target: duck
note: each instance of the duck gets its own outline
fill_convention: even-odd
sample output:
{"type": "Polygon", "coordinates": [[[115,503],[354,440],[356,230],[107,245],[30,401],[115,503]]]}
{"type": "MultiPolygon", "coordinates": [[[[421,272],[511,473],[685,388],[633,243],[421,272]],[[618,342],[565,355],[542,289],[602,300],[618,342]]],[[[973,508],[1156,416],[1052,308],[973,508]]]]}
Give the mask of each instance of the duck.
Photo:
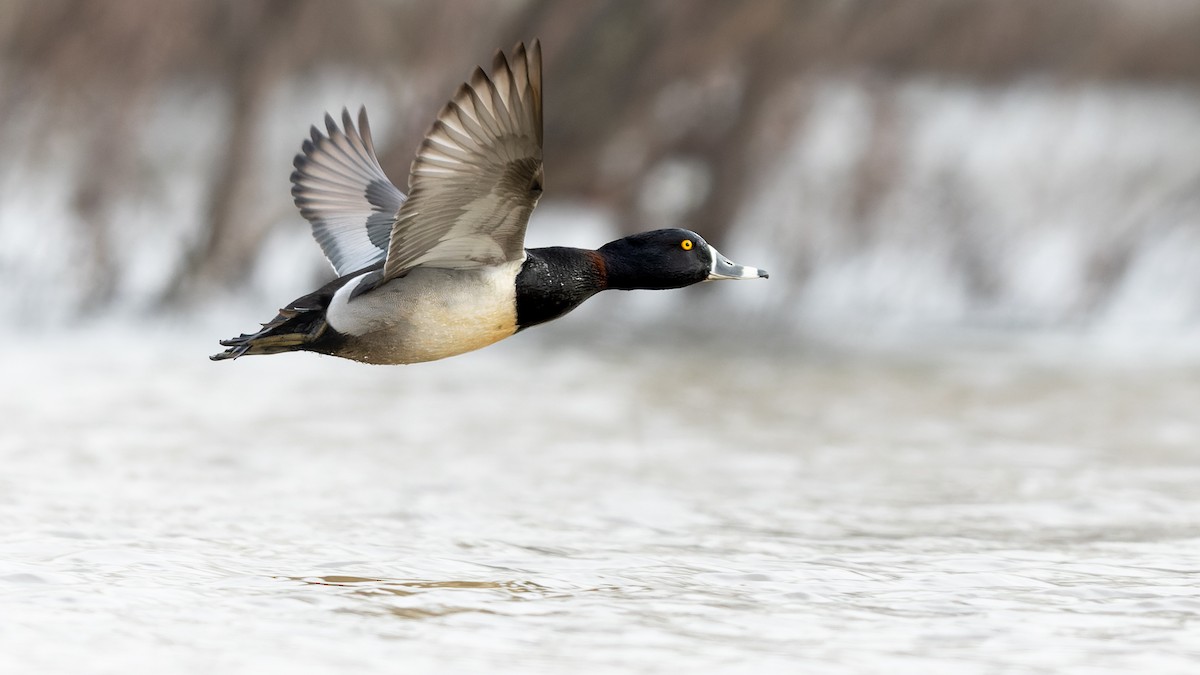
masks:
{"type": "Polygon", "coordinates": [[[681,228],[656,229],[611,241],[594,250],[568,247],[524,248],[526,225],[543,192],[542,52],[539,40],[518,44],[507,54],[497,50],[489,72],[477,67],[435,117],[411,164],[407,195],[388,179],[377,158],[365,108],[360,108],[356,122],[344,108],[340,125],[326,113],[324,134],[314,125],[295,158],[291,178],[293,199],[338,277],[287,305],[258,331],[219,341],[226,350],[209,358],[217,361],[303,350],[370,364],[408,364],[433,361],[476,350],[567,314],[593,295],[606,290],[672,290],[707,281],[768,278],[766,271],[732,262],[697,233],[681,228]]]}

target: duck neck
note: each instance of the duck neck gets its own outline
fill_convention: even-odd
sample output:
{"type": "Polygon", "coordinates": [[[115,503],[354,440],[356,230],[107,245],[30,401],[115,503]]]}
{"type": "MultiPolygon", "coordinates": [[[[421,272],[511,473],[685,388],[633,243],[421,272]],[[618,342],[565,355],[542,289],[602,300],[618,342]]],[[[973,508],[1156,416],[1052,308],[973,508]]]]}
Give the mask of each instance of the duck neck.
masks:
{"type": "Polygon", "coordinates": [[[573,309],[599,291],[609,288],[606,261],[597,251],[564,247],[527,249],[526,259],[516,279],[516,297],[518,330],[559,318],[573,309]]]}

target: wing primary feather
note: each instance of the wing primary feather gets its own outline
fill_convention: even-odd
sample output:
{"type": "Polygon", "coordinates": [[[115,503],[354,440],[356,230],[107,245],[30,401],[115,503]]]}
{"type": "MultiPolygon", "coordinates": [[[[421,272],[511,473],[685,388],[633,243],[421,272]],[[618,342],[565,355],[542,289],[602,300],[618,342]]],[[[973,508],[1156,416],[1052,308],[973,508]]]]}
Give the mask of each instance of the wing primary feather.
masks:
{"type": "Polygon", "coordinates": [[[539,147],[543,140],[543,126],[542,122],[543,116],[542,85],[542,53],[540,40],[536,39],[532,41],[531,51],[527,56],[527,65],[533,98],[530,103],[530,107],[533,114],[538,143],[539,147]]]}
{"type": "Polygon", "coordinates": [[[376,158],[364,107],[360,108],[357,128],[347,107],[342,109],[340,127],[332,114],[326,113],[324,119],[325,133],[314,124],[293,163],[296,170],[291,175],[293,200],[302,214],[312,225],[313,234],[336,271],[343,275],[383,261],[395,216],[406,199],[405,195],[388,180],[376,158]]]}
{"type": "Polygon", "coordinates": [[[518,127],[510,110],[511,102],[519,103],[519,98],[513,96],[512,75],[509,63],[502,51],[497,50],[493,60],[492,71],[492,80],[493,86],[490,91],[493,109],[501,128],[508,130],[514,130],[518,127]]]}
{"type": "Polygon", "coordinates": [[[344,133],[338,132],[330,134],[325,149],[318,149],[318,152],[325,152],[333,159],[339,163],[346,172],[360,179],[368,181],[374,179],[374,174],[370,166],[371,160],[360,155],[349,138],[349,134],[354,133],[352,125],[344,133]]]}
{"type": "Polygon", "coordinates": [[[415,265],[460,269],[517,260],[524,257],[523,239],[528,218],[541,193],[533,188],[542,176],[541,47],[536,39],[527,46],[521,42],[508,54],[496,52],[489,71],[476,67],[434,119],[412,163],[409,180],[410,197],[401,208],[393,224],[382,280],[401,276],[415,265]]]}
{"type": "Polygon", "coordinates": [[[368,152],[371,157],[376,157],[376,154],[366,112],[365,106],[360,106],[358,115],[359,129],[362,140],[368,152]]]}
{"type": "Polygon", "coordinates": [[[529,78],[527,57],[525,47],[523,43],[519,43],[513,48],[512,69],[514,80],[514,89],[519,92],[523,103],[529,103],[529,78]]]}
{"type": "Polygon", "coordinates": [[[344,136],[363,166],[370,166],[377,163],[373,156],[373,152],[369,154],[361,135],[361,131],[356,129],[354,122],[347,108],[343,108],[342,115],[343,126],[346,132],[344,136]]]}

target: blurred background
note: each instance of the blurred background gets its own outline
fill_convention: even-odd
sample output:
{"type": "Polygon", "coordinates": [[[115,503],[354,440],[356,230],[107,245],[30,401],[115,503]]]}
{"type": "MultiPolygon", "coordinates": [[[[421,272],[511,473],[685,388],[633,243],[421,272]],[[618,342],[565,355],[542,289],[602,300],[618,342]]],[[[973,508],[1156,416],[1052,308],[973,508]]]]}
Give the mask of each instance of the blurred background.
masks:
{"type": "Polygon", "coordinates": [[[0,517],[0,673],[394,673],[399,662],[418,672],[924,672],[1200,672],[1200,415],[1200,3],[1195,0],[506,0],[0,0],[0,517]],[[384,169],[403,188],[413,152],[436,112],[478,63],[537,36],[545,56],[545,195],[530,224],[527,244],[596,246],[626,233],[664,226],[692,227],[733,260],[770,270],[769,281],[703,284],[680,291],[600,294],[566,319],[463,357],[395,370],[302,353],[213,365],[204,356],[333,275],[289,196],[293,157],[324,113],[366,105],[384,169]]]}
{"type": "Polygon", "coordinates": [[[17,325],[62,326],[102,317],[190,312],[244,302],[262,316],[331,275],[289,196],[292,155],[325,112],[367,105],[384,168],[402,188],[413,151],[437,109],[472,68],[518,40],[541,37],[545,55],[547,193],[531,224],[529,244],[596,245],[624,233],[669,225],[694,228],[735,260],[770,270],[770,282],[691,290],[693,303],[640,300],[642,321],[682,318],[699,303],[784,330],[859,324],[865,330],[977,329],[1194,337],[1200,320],[1200,4],[1186,0],[757,0],[753,2],[365,0],[6,0],[0,8],[0,310],[17,325]]]}

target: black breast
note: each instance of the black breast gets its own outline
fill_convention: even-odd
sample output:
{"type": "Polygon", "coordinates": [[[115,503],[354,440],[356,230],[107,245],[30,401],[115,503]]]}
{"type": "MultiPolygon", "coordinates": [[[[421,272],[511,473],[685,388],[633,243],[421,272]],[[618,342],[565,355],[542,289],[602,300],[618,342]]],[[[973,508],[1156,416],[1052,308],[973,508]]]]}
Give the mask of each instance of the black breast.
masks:
{"type": "Polygon", "coordinates": [[[605,287],[605,273],[603,261],[595,251],[562,247],[527,249],[527,258],[516,280],[517,321],[519,330],[555,319],[562,316],[605,287]]]}

